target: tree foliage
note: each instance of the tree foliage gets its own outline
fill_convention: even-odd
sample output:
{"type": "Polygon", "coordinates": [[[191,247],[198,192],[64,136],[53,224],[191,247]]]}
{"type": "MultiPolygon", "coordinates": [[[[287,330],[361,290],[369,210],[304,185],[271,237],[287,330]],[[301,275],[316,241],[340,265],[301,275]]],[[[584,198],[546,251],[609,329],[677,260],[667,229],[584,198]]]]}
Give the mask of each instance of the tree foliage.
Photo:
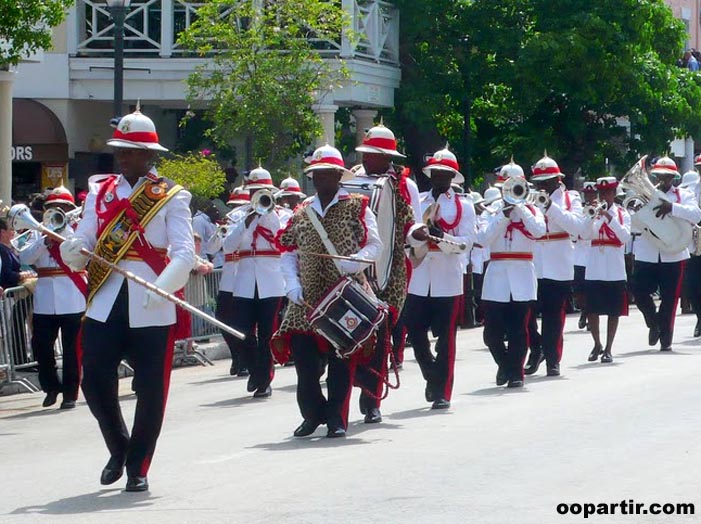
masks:
{"type": "Polygon", "coordinates": [[[51,48],[51,28],[58,25],[65,19],[67,9],[73,4],[73,0],[0,0],[0,68],[18,64],[23,57],[33,54],[39,50],[51,48]]]}
{"type": "Polygon", "coordinates": [[[347,74],[339,60],[323,60],[318,50],[333,47],[326,42],[339,42],[342,31],[347,30],[347,19],[339,3],[320,0],[287,0],[283,2],[264,0],[243,0],[239,2],[208,0],[197,10],[197,19],[180,38],[180,43],[208,60],[188,78],[189,97],[194,106],[201,100],[207,101],[206,117],[214,124],[207,133],[220,145],[242,136],[249,138],[254,162],[260,161],[270,168],[278,167],[291,157],[300,153],[321,134],[321,124],[311,107],[347,74]]]}
{"type": "Polygon", "coordinates": [[[159,174],[173,180],[187,189],[193,196],[193,200],[199,200],[215,198],[223,192],[226,181],[226,175],[212,154],[205,150],[200,152],[193,152],[183,155],[175,155],[171,158],[163,158],[159,161],[158,168],[159,174]]]}
{"type": "Polygon", "coordinates": [[[579,169],[592,176],[602,173],[606,159],[625,169],[638,154],[650,151],[663,152],[674,136],[701,135],[701,76],[675,65],[684,48],[685,29],[662,0],[441,0],[418,4],[409,0],[396,0],[402,12],[401,54],[403,77],[395,117],[400,131],[410,130],[406,138],[411,150],[427,143],[436,148],[447,138],[464,158],[468,155],[476,175],[505,162],[512,155],[526,167],[540,158],[545,148],[569,174],[579,169]],[[630,132],[619,124],[630,122],[630,132]]]}

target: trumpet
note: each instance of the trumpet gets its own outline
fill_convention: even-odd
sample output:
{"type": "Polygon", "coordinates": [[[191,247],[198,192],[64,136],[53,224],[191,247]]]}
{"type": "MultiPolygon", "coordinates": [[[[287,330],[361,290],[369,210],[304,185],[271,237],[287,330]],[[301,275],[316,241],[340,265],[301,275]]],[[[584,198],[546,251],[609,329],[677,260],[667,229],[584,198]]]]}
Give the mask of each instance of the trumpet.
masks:
{"type": "Polygon", "coordinates": [[[80,220],[80,216],[82,212],[81,207],[65,213],[62,209],[53,207],[48,209],[44,212],[42,222],[47,228],[56,233],[60,233],[62,231],[69,225],[73,226],[75,224],[80,220]]]}
{"type": "Polygon", "coordinates": [[[584,207],[583,211],[585,215],[592,220],[596,218],[600,213],[608,210],[608,202],[604,202],[594,205],[589,205],[584,207]]]}
{"type": "Polygon", "coordinates": [[[501,211],[528,203],[532,197],[526,180],[522,178],[509,178],[504,183],[502,187],[502,197],[489,203],[501,202],[501,206],[494,208],[487,207],[486,210],[491,214],[495,214],[501,211]]]}
{"type": "MultiPolygon", "coordinates": [[[[234,216],[239,209],[235,209],[227,213],[228,225],[232,225],[246,219],[253,214],[257,214],[263,216],[273,212],[276,206],[274,195],[269,189],[262,189],[255,192],[251,198],[250,204],[251,208],[246,214],[235,218],[234,216]]],[[[225,228],[227,225],[221,226],[225,228]]]]}
{"type": "Polygon", "coordinates": [[[548,206],[550,202],[550,198],[549,194],[545,191],[538,191],[530,194],[529,202],[538,207],[543,208],[548,206]]]}

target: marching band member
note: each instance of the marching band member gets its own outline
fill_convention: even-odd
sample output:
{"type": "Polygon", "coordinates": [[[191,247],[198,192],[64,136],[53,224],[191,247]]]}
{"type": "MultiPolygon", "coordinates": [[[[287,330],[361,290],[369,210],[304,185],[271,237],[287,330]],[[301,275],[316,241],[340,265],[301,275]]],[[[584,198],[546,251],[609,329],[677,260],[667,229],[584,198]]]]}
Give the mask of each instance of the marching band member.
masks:
{"type": "MultiPolygon", "coordinates": [[[[490,262],[485,273],[482,294],[482,301],[484,309],[484,340],[498,367],[496,384],[513,388],[522,387],[524,382],[523,366],[527,350],[528,332],[527,328],[533,302],[537,299],[537,280],[533,259],[537,239],[546,233],[545,221],[540,209],[531,205],[517,205],[512,207],[504,206],[485,213],[478,235],[478,241],[490,249],[490,262]]],[[[525,180],[523,169],[513,161],[502,168],[505,176],[525,180]]]]}
{"type": "Polygon", "coordinates": [[[355,150],[362,153],[362,165],[353,169],[354,176],[352,182],[372,185],[382,177],[384,183],[381,188],[374,187],[373,191],[393,191],[394,209],[388,210],[377,207],[372,209],[380,226],[379,234],[383,242],[383,250],[387,251],[391,262],[391,271],[385,287],[376,291],[376,296],[390,306],[390,315],[377,334],[377,342],[373,357],[368,364],[358,366],[355,377],[356,385],[362,388],[359,403],[361,413],[365,415],[364,423],[381,423],[380,400],[388,369],[389,352],[393,350],[390,337],[394,328],[396,336],[403,344],[404,332],[400,318],[404,305],[409,277],[408,265],[404,247],[405,237],[410,227],[415,223],[420,212],[418,187],[408,174],[392,164],[392,158],[405,158],[397,149],[396,139],[391,130],[381,124],[368,130],[361,144],[355,150]],[[390,235],[382,235],[394,227],[394,244],[390,235]]]}
{"type": "MultiPolygon", "coordinates": [[[[697,246],[701,240],[698,238],[693,238],[689,247],[690,257],[684,270],[683,287],[684,294],[688,299],[692,309],[698,319],[692,335],[697,339],[701,334],[701,256],[698,255],[697,246]]],[[[701,184],[698,171],[693,170],[684,174],[681,183],[679,187],[693,192],[697,203],[701,203],[701,184]]],[[[698,155],[695,161],[697,170],[701,161],[701,155],[698,155]]]]}
{"type": "MultiPolygon", "coordinates": [[[[193,216],[192,222],[193,232],[199,235],[200,239],[206,242],[216,234],[217,230],[217,223],[221,217],[219,210],[211,201],[204,201],[198,206],[199,208],[193,216]]],[[[220,249],[214,252],[207,254],[212,256],[212,262],[215,267],[222,267],[223,263],[223,256],[220,249]]]]}
{"type": "Polygon", "coordinates": [[[612,363],[612,347],[620,316],[628,316],[625,261],[624,256],[626,243],[630,238],[631,219],[627,211],[615,203],[618,182],[614,176],[597,178],[596,184],[599,200],[597,214],[582,231],[582,237],[590,239],[589,253],[586,258],[585,280],[584,287],[586,308],[589,326],[595,344],[588,358],[590,362],[596,361],[601,354],[601,363],[612,363]],[[606,346],[601,345],[599,315],[608,315],[606,346]]]}
{"type": "MultiPolygon", "coordinates": [[[[578,323],[579,329],[584,329],[587,325],[586,299],[584,289],[585,276],[587,261],[590,245],[590,240],[584,238],[580,235],[577,239],[574,246],[574,273],[573,290],[576,302],[580,310],[580,317],[578,323]]],[[[587,206],[596,205],[597,189],[596,182],[592,181],[585,181],[582,188],[583,204],[587,206]]]]}
{"type": "MultiPolygon", "coordinates": [[[[689,259],[689,251],[686,247],[677,253],[662,253],[644,234],[636,239],[634,246],[635,265],[634,270],[633,288],[636,304],[643,315],[649,331],[648,342],[650,346],[655,346],[659,341],[661,351],[671,351],[676,308],[680,293],[685,261],[689,259]],[[651,296],[659,287],[661,301],[658,311],[651,296]]],[[[658,190],[665,194],[668,200],[656,207],[657,216],[664,217],[668,215],[696,224],[701,220],[701,211],[693,193],[685,189],[673,187],[673,181],[678,172],[676,164],[670,157],[662,157],[652,166],[651,174],[657,176],[658,190]]]]}
{"type": "Polygon", "coordinates": [[[334,261],[313,255],[327,252],[324,242],[310,216],[313,212],[339,255],[375,261],[382,246],[374,215],[369,209],[367,197],[350,194],[340,186],[341,180],[352,178],[352,173],[344,167],[343,158],[337,149],[327,145],[317,149],[305,171],[312,180],[317,194],[298,206],[292,218],[276,240],[282,252],[282,266],[288,298],[290,302],[279,330],[274,334],[271,346],[278,362],[284,363],[292,353],[298,378],[296,398],[304,421],[294,432],[295,438],[311,435],[319,425],[326,424],[328,438],[345,437],[348,421],[349,403],[352,389],[355,361],[340,358],[313,329],[306,318],[306,305],[317,303],[338,280],[341,274],[353,274],[363,271],[365,264],[350,260],[334,261]],[[322,353],[328,353],[327,400],[323,395],[319,381],[324,361],[322,353]]]}
{"type": "Polygon", "coordinates": [[[542,335],[538,334],[535,314],[529,320],[529,337],[531,345],[531,351],[525,370],[526,375],[534,374],[542,362],[546,361],[548,376],[560,376],[559,364],[562,356],[566,306],[574,276],[574,249],[570,236],[578,236],[583,223],[581,199],[577,191],[567,191],[561,180],[564,176],[556,162],[546,155],[533,166],[531,180],[539,191],[546,191],[550,198],[549,202],[544,211],[546,226],[546,233],[538,239],[534,259],[538,281],[538,308],[542,316],[542,335]]]}
{"type": "Polygon", "coordinates": [[[266,398],[272,395],[271,383],[274,376],[274,366],[270,349],[270,340],[279,323],[281,300],[285,293],[284,280],[280,268],[280,252],[275,245],[275,236],[282,227],[282,208],[276,206],[272,197],[270,206],[265,214],[259,214],[252,204],[260,190],[271,192],[278,190],[273,186],[271,174],[260,166],[245,176],[245,187],[250,191],[251,203],[238,208],[231,214],[228,232],[222,243],[226,260],[236,260],[236,277],[233,282],[230,325],[247,336],[244,340],[232,339],[233,345],[244,355],[250,375],[246,389],[256,398],[266,398]]]}
{"type": "Polygon", "coordinates": [[[427,383],[425,391],[426,401],[432,403],[432,409],[449,409],[453,389],[458,307],[463,290],[463,255],[470,250],[475,238],[475,213],[471,200],[461,200],[450,186],[453,181],[460,183],[464,181],[455,155],[446,148],[435,153],[429,160],[423,171],[431,179],[432,190],[421,194],[421,207],[427,218],[426,223],[415,224],[410,231],[409,242],[411,246],[428,250],[422,263],[414,267],[406,301],[406,321],[407,331],[423,376],[427,383]],[[429,328],[437,337],[434,359],[428,335],[429,328]]]}
{"type": "MultiPolygon", "coordinates": [[[[92,261],[88,266],[88,305],[82,329],[83,364],[84,375],[82,388],[89,407],[98,422],[111,456],[101,475],[102,485],[112,484],[122,476],[125,463],[128,477],[125,491],[144,491],[148,489],[147,475],[162,425],[172,363],[173,344],[171,329],[176,319],[175,306],[143,287],[102,265],[92,261]],[[134,423],[130,437],[120,409],[117,368],[124,357],[128,359],[134,371],[134,381],[137,397],[134,423]]],[[[122,175],[95,175],[89,179],[89,193],[82,218],[74,235],[61,244],[61,257],[70,268],[77,271],[85,267],[87,259],[80,251],[84,247],[172,294],[184,286],[195,263],[195,253],[189,206],[191,195],[180,186],[159,176],[152,167],[157,152],[168,150],[159,144],[154,123],[137,108],[135,112],[122,118],[107,145],[113,146],[122,175]]]]}
{"type": "MultiPolygon", "coordinates": [[[[60,254],[59,245],[48,237],[38,236],[29,242],[19,253],[19,259],[22,264],[35,266],[38,278],[33,295],[32,335],[31,346],[39,367],[39,382],[46,396],[43,402],[44,408],[53,405],[56,401],[58,393],[62,393],[63,399],[59,409],[73,409],[76,405],[80,381],[80,360],[78,342],[78,337],[87,294],[87,281],[84,271],[74,272],[64,262],[60,254]],[[60,328],[63,353],[62,382],[58,378],[54,349],[60,328]]],[[[45,210],[58,209],[66,213],[77,209],[73,196],[66,188],[60,186],[51,191],[46,198],[44,205],[45,210]]],[[[66,227],[57,232],[68,238],[73,235],[73,228],[66,218],[66,227]]]]}
{"type": "MultiPolygon", "coordinates": [[[[233,294],[237,263],[233,256],[225,254],[216,302],[216,318],[228,325],[233,325],[234,305],[233,294]]],[[[248,377],[249,373],[245,354],[239,350],[239,345],[236,338],[227,331],[220,330],[231,356],[231,365],[229,371],[230,376],[248,377]]],[[[214,233],[205,244],[205,250],[207,254],[212,255],[222,252],[223,233],[229,220],[227,216],[216,229],[214,233]]],[[[250,192],[243,186],[239,186],[232,191],[226,205],[234,209],[250,203],[250,192]]]]}
{"type": "Polygon", "coordinates": [[[308,196],[302,192],[299,182],[294,178],[290,177],[281,181],[279,191],[275,194],[275,198],[278,204],[283,207],[292,211],[308,196]]]}

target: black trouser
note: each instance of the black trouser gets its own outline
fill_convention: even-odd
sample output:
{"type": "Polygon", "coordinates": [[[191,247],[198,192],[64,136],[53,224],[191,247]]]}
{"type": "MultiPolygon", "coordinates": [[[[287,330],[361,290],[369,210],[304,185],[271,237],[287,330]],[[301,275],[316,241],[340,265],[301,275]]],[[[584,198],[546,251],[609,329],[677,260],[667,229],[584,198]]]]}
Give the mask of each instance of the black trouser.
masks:
{"type": "Polygon", "coordinates": [[[341,359],[332,350],[328,354],[328,374],[327,378],[328,400],[323,395],[320,382],[320,378],[323,373],[325,356],[320,353],[317,341],[314,335],[293,334],[291,338],[291,348],[298,380],[297,385],[297,400],[303,419],[314,422],[325,423],[331,428],[341,427],[346,429],[348,425],[349,402],[351,395],[355,365],[353,360],[341,359]]]}
{"type": "Polygon", "coordinates": [[[39,380],[42,390],[46,392],[61,392],[65,400],[77,400],[80,381],[80,361],[78,353],[78,336],[81,324],[82,313],[57,315],[39,314],[34,313],[33,317],[32,342],[32,349],[39,366],[39,380]],[[62,366],[62,383],[59,381],[54,350],[54,345],[57,338],[59,329],[61,330],[61,339],[63,351],[62,366]]]}
{"type": "Polygon", "coordinates": [[[388,326],[392,319],[388,317],[380,326],[377,332],[377,337],[374,351],[370,360],[365,364],[357,366],[355,376],[355,384],[362,388],[360,399],[360,403],[364,410],[380,407],[382,393],[388,370],[388,359],[389,353],[392,349],[389,337],[388,326]]]}
{"type": "Polygon", "coordinates": [[[672,342],[676,309],[681,290],[681,286],[684,270],[684,261],[676,262],[661,262],[655,263],[635,261],[633,288],[636,304],[643,315],[648,329],[657,326],[660,332],[660,342],[663,347],[669,347],[672,342]],[[661,301],[658,312],[653,301],[652,294],[659,288],[661,301]]]}
{"type": "Polygon", "coordinates": [[[475,322],[479,323],[483,322],[484,318],[484,312],[481,298],[483,285],[484,273],[472,273],[473,287],[473,298],[475,309],[475,322]]]}
{"type": "Polygon", "coordinates": [[[406,329],[404,308],[403,308],[392,330],[392,349],[395,361],[397,365],[403,364],[404,358],[404,353],[406,341],[406,329]]]}
{"type": "MultiPolygon", "coordinates": [[[[230,292],[220,291],[217,296],[216,310],[215,317],[229,326],[233,326],[234,311],[233,300],[233,294],[230,292]]],[[[244,353],[239,351],[239,347],[236,343],[238,339],[233,335],[226,331],[220,330],[221,333],[229,349],[231,356],[232,366],[238,372],[240,369],[248,367],[244,353]]]]}
{"type": "Polygon", "coordinates": [[[686,263],[684,270],[683,285],[685,294],[688,298],[690,303],[697,318],[701,320],[701,256],[692,256],[686,263]]]}
{"type": "Polygon", "coordinates": [[[234,296],[232,300],[233,315],[230,326],[245,334],[245,340],[235,339],[233,343],[239,353],[243,353],[251,376],[250,381],[262,390],[271,384],[274,374],[274,370],[272,354],[270,348],[270,339],[279,326],[279,315],[282,301],[281,297],[257,298],[246,298],[234,296]]]}
{"type": "Polygon", "coordinates": [[[509,380],[524,380],[523,366],[527,352],[528,340],[528,324],[532,306],[531,302],[517,302],[513,301],[506,303],[484,301],[484,324],[483,339],[498,366],[506,373],[509,380]],[[508,343],[508,348],[505,342],[505,337],[508,343]]]}
{"type": "Polygon", "coordinates": [[[454,379],[454,370],[456,346],[457,316],[460,297],[426,297],[409,294],[405,303],[407,333],[411,340],[415,356],[428,387],[433,393],[434,398],[451,399],[454,379]],[[435,358],[431,351],[428,335],[429,328],[438,339],[435,346],[435,358]]]}
{"type": "Polygon", "coordinates": [[[542,350],[548,365],[553,365],[559,363],[562,357],[563,349],[563,335],[566,313],[566,305],[571,292],[571,281],[560,281],[548,279],[538,279],[538,301],[530,318],[528,327],[529,343],[532,351],[542,350]],[[536,311],[541,312],[542,326],[542,335],[538,333],[536,311]]]}
{"type": "Polygon", "coordinates": [[[130,328],[127,284],[125,280],[113,305],[109,317],[105,323],[86,318],[83,327],[83,377],[82,388],[90,410],[98,421],[106,444],[112,456],[120,459],[125,458],[128,476],[139,476],[147,474],[163,421],[172,364],[173,342],[170,336],[171,326],[156,326],[137,328],[130,328]],[[130,438],[119,404],[117,370],[121,360],[127,358],[134,371],[134,385],[137,397],[134,421],[130,438]]]}

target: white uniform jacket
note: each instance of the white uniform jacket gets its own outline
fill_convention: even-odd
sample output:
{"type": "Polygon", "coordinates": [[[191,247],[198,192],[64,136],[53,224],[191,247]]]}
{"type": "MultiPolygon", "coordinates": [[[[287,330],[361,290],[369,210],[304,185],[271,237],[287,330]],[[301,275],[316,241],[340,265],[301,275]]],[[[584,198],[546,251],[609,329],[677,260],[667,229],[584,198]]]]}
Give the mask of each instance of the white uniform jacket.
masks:
{"type": "MultiPolygon", "coordinates": [[[[666,194],[667,198],[672,202],[672,210],[671,215],[677,218],[685,220],[693,224],[697,224],[701,219],[701,210],[693,192],[685,189],[672,187],[666,194]]],[[[635,260],[638,261],[655,263],[660,262],[676,262],[688,259],[690,255],[687,247],[677,253],[663,253],[650,241],[644,233],[636,237],[633,246],[635,260]]]]}
{"type": "Polygon", "coordinates": [[[223,243],[223,248],[225,255],[225,260],[236,260],[236,276],[233,280],[232,292],[234,296],[252,299],[255,295],[256,287],[258,291],[258,298],[280,297],[285,295],[284,280],[280,265],[280,253],[273,240],[283,225],[283,213],[282,208],[277,207],[271,212],[265,215],[255,214],[248,228],[245,224],[246,218],[252,210],[251,205],[247,204],[236,209],[231,215],[231,224],[223,243]]]}
{"type": "Polygon", "coordinates": [[[615,203],[610,209],[612,217],[610,221],[604,216],[591,220],[587,227],[583,230],[582,235],[590,240],[590,245],[587,260],[585,276],[585,280],[610,281],[621,281],[626,280],[625,260],[625,245],[631,238],[631,218],[627,211],[615,203]]]}
{"type": "MultiPolygon", "coordinates": [[[[429,251],[421,264],[413,269],[407,293],[419,296],[444,297],[463,295],[463,277],[465,262],[465,255],[471,248],[476,236],[476,220],[474,208],[471,201],[457,196],[453,189],[449,189],[446,193],[440,194],[437,201],[439,209],[435,219],[444,222],[444,240],[465,244],[465,249],[440,241],[437,246],[430,243],[429,251]]],[[[422,216],[427,208],[436,202],[431,191],[420,194],[422,216]]],[[[426,243],[414,239],[411,233],[425,224],[417,223],[410,229],[408,237],[409,244],[416,247],[426,243]]]]}
{"type": "Polygon", "coordinates": [[[491,258],[484,277],[482,293],[482,300],[506,303],[511,301],[520,302],[537,300],[537,281],[533,257],[536,246],[536,238],[545,234],[546,226],[542,212],[536,206],[519,207],[513,209],[509,218],[500,211],[486,217],[480,228],[478,235],[478,242],[489,247],[491,258]]]}
{"type": "MultiPolygon", "coordinates": [[[[362,220],[367,232],[367,240],[365,245],[357,252],[357,258],[376,261],[383,246],[378,231],[375,216],[370,210],[369,206],[365,208],[362,220]]],[[[282,271],[284,276],[286,293],[293,290],[302,288],[301,281],[299,275],[299,263],[297,250],[283,252],[281,259],[282,271]]],[[[328,210],[338,203],[339,198],[347,198],[350,193],[341,187],[326,208],[322,209],[321,204],[317,196],[315,195],[305,200],[310,202],[310,206],[319,216],[323,218],[328,210]]]]}
{"type": "Polygon", "coordinates": [[[224,262],[224,256],[221,247],[210,250],[212,243],[216,238],[217,227],[206,214],[198,210],[193,217],[192,222],[193,232],[198,234],[200,236],[204,252],[208,255],[212,256],[212,263],[215,268],[221,268],[224,262]]]}
{"type": "Polygon", "coordinates": [[[551,204],[545,215],[547,229],[545,234],[538,239],[535,254],[535,264],[537,277],[560,281],[571,281],[574,277],[574,248],[570,236],[578,236],[583,225],[583,219],[581,198],[578,192],[566,190],[562,183],[559,188],[550,195],[551,204]]]}
{"type": "MultiPolygon", "coordinates": [[[[50,315],[59,315],[84,313],[86,306],[86,301],[83,294],[66,274],[53,276],[42,276],[38,279],[33,295],[33,310],[35,314],[50,315]]],[[[50,254],[43,237],[37,237],[30,241],[19,253],[19,260],[24,265],[30,265],[39,270],[43,269],[60,270],[60,266],[50,254]]],[[[61,233],[65,237],[70,237],[74,234],[73,229],[69,226],[61,233]]]]}
{"type": "Polygon", "coordinates": [[[579,236],[574,244],[574,266],[586,267],[587,263],[587,259],[589,252],[590,244],[590,240],[586,239],[581,236],[579,236]]]}
{"type": "MultiPolygon", "coordinates": [[[[473,245],[470,254],[470,263],[472,267],[472,273],[477,274],[483,274],[486,263],[489,261],[489,247],[483,245],[477,241],[473,245]]],[[[476,219],[476,230],[479,231],[484,223],[487,221],[490,215],[486,212],[482,212],[476,219]]]]}
{"type": "MultiPolygon", "coordinates": [[[[181,190],[154,216],[145,228],[143,239],[156,249],[167,249],[170,259],[181,258],[194,268],[195,260],[195,252],[190,210],[189,206],[191,198],[189,191],[181,190]]],[[[170,302],[164,302],[145,309],[143,305],[146,292],[146,288],[130,280],[128,284],[129,306],[129,325],[134,328],[175,324],[175,305],[170,302]]],[[[83,216],[76,230],[76,236],[82,239],[88,249],[93,250],[97,241],[98,221],[96,211],[96,197],[101,185],[110,175],[96,175],[89,178],[89,191],[85,204],[83,216]]],[[[86,312],[86,317],[102,322],[106,322],[124,279],[122,275],[113,272],[95,295],[86,312]]],[[[117,265],[152,283],[158,277],[146,262],[139,260],[121,260],[117,265]]],[[[119,175],[114,194],[109,197],[115,199],[129,198],[134,189],[123,176],[119,175]]],[[[141,177],[136,185],[143,183],[145,179],[141,177]]],[[[138,237],[135,242],[142,241],[138,237]]]]}

